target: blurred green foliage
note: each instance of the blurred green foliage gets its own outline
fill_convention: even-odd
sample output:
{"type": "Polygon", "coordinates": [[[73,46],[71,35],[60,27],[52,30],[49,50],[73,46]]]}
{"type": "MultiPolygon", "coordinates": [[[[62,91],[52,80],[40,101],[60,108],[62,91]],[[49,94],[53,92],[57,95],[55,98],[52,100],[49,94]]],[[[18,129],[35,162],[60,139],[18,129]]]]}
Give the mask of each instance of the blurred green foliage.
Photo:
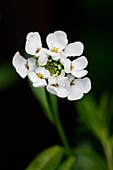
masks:
{"type": "MultiPolygon", "coordinates": [[[[71,170],[106,170],[109,165],[113,159],[113,123],[113,78],[112,74],[113,62],[113,25],[112,23],[113,17],[112,13],[113,9],[113,0],[107,0],[101,1],[97,0],[93,1],[87,0],[81,0],[81,6],[84,14],[83,19],[81,22],[82,33],[80,33],[82,42],[84,43],[84,54],[88,59],[89,63],[88,66],[88,76],[91,80],[92,84],[92,88],[90,93],[85,96],[81,100],[74,103],[75,109],[78,113],[75,122],[79,128],[75,130],[75,136],[78,132],[79,134],[76,139],[79,144],[75,143],[73,150],[74,155],[76,158],[76,162],[71,170]],[[80,140],[80,136],[82,136],[82,141],[80,140]],[[89,136],[85,135],[88,134],[89,136]]],[[[69,170],[73,164],[74,160],[73,157],[66,159],[65,157],[62,161],[63,155],[63,150],[58,146],[54,146],[51,151],[47,150],[37,156],[31,163],[26,170],[37,170],[37,166],[39,170],[47,170],[47,167],[54,170],[57,166],[59,170],[69,170]]],[[[42,109],[47,117],[53,124],[53,118],[52,111],[58,112],[58,106],[57,99],[52,96],[52,95],[48,97],[49,101],[45,97],[45,93],[44,89],[35,89],[32,87],[31,89],[37,100],[41,105],[42,109]]],[[[15,71],[15,70],[12,66],[12,62],[8,63],[7,62],[0,65],[0,91],[4,91],[19,82],[19,75],[15,71]]],[[[71,35],[75,37],[76,29],[71,35]]]]}
{"type": "MultiPolygon", "coordinates": [[[[112,145],[112,135],[113,135],[113,132],[110,131],[110,124],[112,124],[112,118],[113,118],[113,106],[112,103],[113,103],[113,98],[112,98],[112,95],[110,96],[110,94],[106,92],[102,94],[102,95],[98,101],[96,99],[95,96],[92,94],[91,93],[87,94],[85,97],[80,100],[80,101],[75,102],[75,109],[77,109],[78,112],[78,122],[84,124],[87,129],[87,131],[90,131],[92,135],[94,135],[94,138],[97,138],[97,140],[99,141],[101,149],[104,151],[100,153],[100,151],[99,150],[96,151],[97,153],[94,153],[94,149],[96,147],[90,148],[90,151],[93,153],[89,156],[91,160],[92,156],[94,156],[94,158],[95,160],[93,160],[94,161],[94,164],[92,168],[88,165],[89,167],[86,168],[87,169],[93,169],[93,168],[96,169],[96,167],[98,167],[98,169],[109,169],[109,170],[112,170],[113,169],[113,146],[112,145]],[[101,168],[98,167],[99,163],[96,163],[101,160],[102,166],[100,166],[101,168]],[[96,154],[98,153],[100,156],[94,156],[96,154]],[[99,157],[101,156],[102,157],[102,159],[100,159],[99,157]],[[99,158],[98,160],[96,160],[97,158],[99,158]],[[104,160],[102,161],[102,159],[104,160]]],[[[91,153],[89,152],[89,147],[87,151],[87,147],[85,147],[85,144],[83,148],[83,153],[81,152],[83,157],[84,156],[84,153],[91,153]],[[84,152],[84,148],[86,151],[84,152]]],[[[83,168],[84,166],[87,166],[87,164],[85,162],[83,168]]],[[[88,159],[87,156],[85,156],[85,159],[88,159]]],[[[84,162],[84,158],[83,158],[83,162],[84,162]]],[[[87,137],[86,137],[87,140],[87,137]]],[[[93,141],[93,138],[92,138],[93,141]]],[[[82,161],[79,161],[82,162],[82,161]]]]}
{"type": "Polygon", "coordinates": [[[33,159],[26,169],[27,170],[55,170],[58,166],[60,163],[63,156],[64,152],[63,148],[57,145],[56,145],[54,146],[53,146],[49,148],[46,149],[39,154],[38,155],[38,156],[33,159]]]}
{"type": "Polygon", "coordinates": [[[8,62],[1,64],[0,67],[0,91],[3,91],[7,89],[12,86],[16,86],[14,85],[18,82],[19,78],[19,74],[18,76],[17,73],[16,74],[14,67],[13,69],[12,63],[6,63],[8,62]]]}

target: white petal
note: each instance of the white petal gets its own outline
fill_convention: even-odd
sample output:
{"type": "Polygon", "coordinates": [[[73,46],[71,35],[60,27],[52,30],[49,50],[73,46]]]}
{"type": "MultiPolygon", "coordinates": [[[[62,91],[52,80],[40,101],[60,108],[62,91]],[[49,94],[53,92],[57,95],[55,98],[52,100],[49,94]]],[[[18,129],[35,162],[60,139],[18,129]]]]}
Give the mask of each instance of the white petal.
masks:
{"type": "Polygon", "coordinates": [[[57,78],[54,76],[50,76],[48,79],[48,83],[49,85],[54,84],[58,83],[57,82],[57,78]]]}
{"type": "Polygon", "coordinates": [[[82,91],[78,86],[74,85],[71,87],[70,94],[68,96],[68,100],[72,100],[70,101],[74,100],[77,100],[82,98],[83,96],[83,92],[82,91]]]}
{"type": "Polygon", "coordinates": [[[42,74],[44,78],[46,78],[50,77],[50,72],[43,67],[39,67],[34,71],[37,73],[41,73],[42,74]]]}
{"type": "Polygon", "coordinates": [[[53,50],[54,46],[56,48],[58,48],[58,52],[60,52],[64,49],[68,42],[67,38],[61,37],[63,36],[60,36],[56,37],[51,47],[53,50]]]}
{"type": "Polygon", "coordinates": [[[12,63],[15,68],[16,66],[19,62],[19,59],[17,58],[20,58],[20,53],[18,52],[16,52],[13,58],[12,63]]]}
{"type": "Polygon", "coordinates": [[[47,44],[50,50],[52,50],[54,48],[58,48],[58,52],[63,50],[67,44],[68,42],[67,38],[63,36],[57,36],[57,33],[56,35],[53,33],[52,33],[48,35],[46,39],[47,44]]]}
{"type": "Polygon", "coordinates": [[[72,70],[71,72],[74,77],[79,78],[83,77],[89,72],[87,70],[83,70],[77,71],[79,70],[72,70]]]}
{"type": "Polygon", "coordinates": [[[47,91],[53,94],[55,94],[59,97],[64,98],[68,96],[68,91],[64,88],[56,87],[48,85],[46,87],[47,91]]]}
{"type": "Polygon", "coordinates": [[[63,98],[68,96],[68,87],[69,81],[67,79],[69,78],[65,77],[62,77],[62,80],[60,76],[58,77],[51,76],[48,80],[49,85],[47,85],[47,88],[46,86],[48,92],[53,93],[51,94],[55,94],[59,97],[62,97],[63,98]]]}
{"type": "Polygon", "coordinates": [[[61,57],[60,53],[53,52],[49,50],[48,49],[47,54],[51,56],[53,60],[57,60],[61,58],[61,57]]]}
{"type": "Polygon", "coordinates": [[[39,51],[39,52],[36,53],[37,49],[40,49],[41,49],[42,45],[41,40],[41,38],[38,32],[32,32],[28,33],[28,34],[26,38],[26,40],[25,49],[27,53],[33,55],[38,56],[40,53],[40,50],[39,51]]]}
{"type": "Polygon", "coordinates": [[[47,53],[47,49],[46,48],[42,48],[41,51],[41,53],[39,57],[38,58],[38,62],[39,66],[43,66],[47,64],[48,57],[49,57],[47,53]]]}
{"type": "Polygon", "coordinates": [[[51,48],[52,50],[54,40],[56,39],[56,35],[52,33],[50,33],[46,38],[46,42],[50,50],[51,48]]]}
{"type": "Polygon", "coordinates": [[[63,31],[56,31],[53,33],[57,36],[61,36],[65,38],[67,38],[67,34],[63,31]]]}
{"type": "Polygon", "coordinates": [[[33,83],[33,86],[36,87],[44,87],[48,84],[47,83],[45,79],[38,79],[40,80],[35,83],[33,83]]]}
{"type": "Polygon", "coordinates": [[[26,59],[21,56],[19,52],[16,52],[16,53],[13,58],[12,63],[16,70],[19,75],[23,78],[25,78],[27,76],[28,70],[25,66],[26,64],[26,59]]]}
{"type": "Polygon", "coordinates": [[[43,66],[47,64],[48,59],[48,55],[40,55],[38,59],[39,66],[43,66]]]}
{"type": "Polygon", "coordinates": [[[29,71],[34,71],[37,67],[36,63],[36,59],[32,57],[27,59],[29,67],[29,71]]]}
{"type": "Polygon", "coordinates": [[[61,88],[64,88],[68,90],[70,87],[70,83],[68,79],[68,77],[65,77],[60,75],[58,78],[58,83],[61,88]]]}
{"type": "Polygon", "coordinates": [[[91,82],[89,78],[87,77],[86,77],[82,79],[76,79],[76,81],[75,81],[77,86],[81,89],[83,93],[88,93],[90,91],[91,87],[91,82]]]}
{"type": "Polygon", "coordinates": [[[74,75],[73,77],[72,74],[67,74],[68,79],[70,83],[73,81],[75,81],[74,75]]]}
{"type": "Polygon", "coordinates": [[[64,98],[68,96],[69,92],[68,93],[67,89],[63,88],[59,88],[61,87],[57,88],[57,96],[61,98],[64,98]]]}
{"type": "Polygon", "coordinates": [[[47,91],[51,93],[52,94],[57,94],[57,91],[55,87],[50,85],[47,85],[46,87],[47,91]]]}
{"type": "Polygon", "coordinates": [[[37,82],[39,78],[37,76],[35,72],[29,72],[28,74],[28,78],[34,83],[36,83],[37,82]]]}
{"type": "Polygon", "coordinates": [[[61,57],[60,55],[60,60],[61,64],[65,65],[64,64],[64,63],[67,57],[65,53],[63,51],[60,53],[61,57]]]}
{"type": "Polygon", "coordinates": [[[82,43],[78,41],[77,42],[71,43],[66,46],[64,51],[67,55],[68,56],[80,56],[83,52],[84,47],[82,43]]]}
{"type": "Polygon", "coordinates": [[[66,73],[70,73],[71,71],[70,70],[71,60],[67,59],[64,61],[64,69],[66,73]]]}
{"type": "Polygon", "coordinates": [[[50,76],[50,72],[49,71],[45,69],[43,73],[43,77],[45,78],[49,78],[50,76]]]}
{"type": "Polygon", "coordinates": [[[83,56],[80,57],[72,61],[72,65],[74,66],[74,70],[81,70],[85,68],[87,66],[88,62],[87,58],[83,56]]]}

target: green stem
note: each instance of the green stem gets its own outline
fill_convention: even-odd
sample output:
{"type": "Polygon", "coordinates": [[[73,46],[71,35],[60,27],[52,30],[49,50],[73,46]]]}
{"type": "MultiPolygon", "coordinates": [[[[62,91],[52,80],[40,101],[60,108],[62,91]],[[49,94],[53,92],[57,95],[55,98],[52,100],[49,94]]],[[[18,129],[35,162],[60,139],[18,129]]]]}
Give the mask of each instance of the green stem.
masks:
{"type": "Polygon", "coordinates": [[[113,155],[112,148],[109,138],[106,136],[102,141],[101,140],[102,144],[104,151],[106,159],[108,165],[108,169],[111,170],[113,170],[113,155]]]}
{"type": "Polygon", "coordinates": [[[63,128],[61,122],[59,115],[58,102],[57,96],[53,95],[54,94],[47,93],[47,96],[51,111],[52,112],[53,120],[55,126],[59,136],[64,147],[65,147],[66,153],[68,156],[72,155],[72,151],[70,146],[69,144],[63,128]]]}
{"type": "Polygon", "coordinates": [[[72,153],[72,151],[69,144],[63,129],[61,123],[58,112],[56,111],[52,114],[54,114],[54,117],[55,125],[59,135],[63,145],[64,145],[64,146],[66,150],[67,155],[70,156],[72,153]]]}

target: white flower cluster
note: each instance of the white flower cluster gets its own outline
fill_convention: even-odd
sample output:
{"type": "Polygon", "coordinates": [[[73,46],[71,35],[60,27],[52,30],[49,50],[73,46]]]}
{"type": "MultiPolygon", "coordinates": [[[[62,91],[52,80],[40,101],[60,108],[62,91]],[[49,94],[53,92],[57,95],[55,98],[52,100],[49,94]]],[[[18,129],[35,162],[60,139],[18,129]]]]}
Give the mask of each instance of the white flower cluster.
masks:
{"type": "Polygon", "coordinates": [[[30,54],[30,58],[26,59],[17,52],[16,53],[13,58],[12,62],[18,74],[23,78],[28,77],[32,83],[34,87],[46,87],[47,91],[58,96],[59,97],[63,98],[67,97],[69,101],[70,100],[77,100],[82,98],[84,94],[89,92],[91,88],[91,82],[89,78],[88,77],[84,77],[88,72],[85,68],[88,64],[87,58],[85,56],[81,56],[83,52],[84,48],[83,44],[79,41],[73,42],[75,43],[70,43],[68,44],[67,34],[63,31],[58,30],[54,32],[47,35],[46,40],[46,41],[48,48],[43,48],[41,38],[39,33],[37,32],[29,32],[26,38],[25,49],[26,53],[30,54]],[[74,56],[77,59],[72,60],[74,56]],[[71,57],[70,59],[68,58],[71,57]]]}

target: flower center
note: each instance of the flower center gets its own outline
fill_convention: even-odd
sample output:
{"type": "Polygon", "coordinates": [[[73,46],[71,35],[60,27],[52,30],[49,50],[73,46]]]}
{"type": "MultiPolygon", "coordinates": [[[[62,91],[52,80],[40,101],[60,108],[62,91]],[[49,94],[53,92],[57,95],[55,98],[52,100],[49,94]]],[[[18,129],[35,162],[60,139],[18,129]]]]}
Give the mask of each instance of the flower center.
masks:
{"type": "Polygon", "coordinates": [[[25,65],[25,66],[29,71],[29,68],[28,61],[25,65]]]}
{"type": "Polygon", "coordinates": [[[59,87],[59,85],[57,84],[51,84],[51,86],[55,87],[59,87]]]}
{"type": "Polygon", "coordinates": [[[40,48],[37,48],[35,52],[36,55],[40,50],[40,48]]]}
{"type": "Polygon", "coordinates": [[[55,48],[55,47],[50,51],[57,53],[58,53],[58,48],[55,48]]]}
{"type": "Polygon", "coordinates": [[[45,68],[49,71],[51,76],[53,75],[56,76],[60,75],[62,68],[63,70],[63,66],[58,59],[57,61],[55,60],[54,60],[50,57],[49,56],[46,66],[45,64],[45,68]]]}
{"type": "Polygon", "coordinates": [[[70,71],[72,71],[74,67],[71,62],[70,67],[70,71]]]}
{"type": "Polygon", "coordinates": [[[70,83],[70,85],[75,85],[74,78],[70,83]]]}
{"type": "Polygon", "coordinates": [[[40,72],[36,74],[38,75],[37,76],[41,79],[43,78],[43,76],[40,72]]]}

